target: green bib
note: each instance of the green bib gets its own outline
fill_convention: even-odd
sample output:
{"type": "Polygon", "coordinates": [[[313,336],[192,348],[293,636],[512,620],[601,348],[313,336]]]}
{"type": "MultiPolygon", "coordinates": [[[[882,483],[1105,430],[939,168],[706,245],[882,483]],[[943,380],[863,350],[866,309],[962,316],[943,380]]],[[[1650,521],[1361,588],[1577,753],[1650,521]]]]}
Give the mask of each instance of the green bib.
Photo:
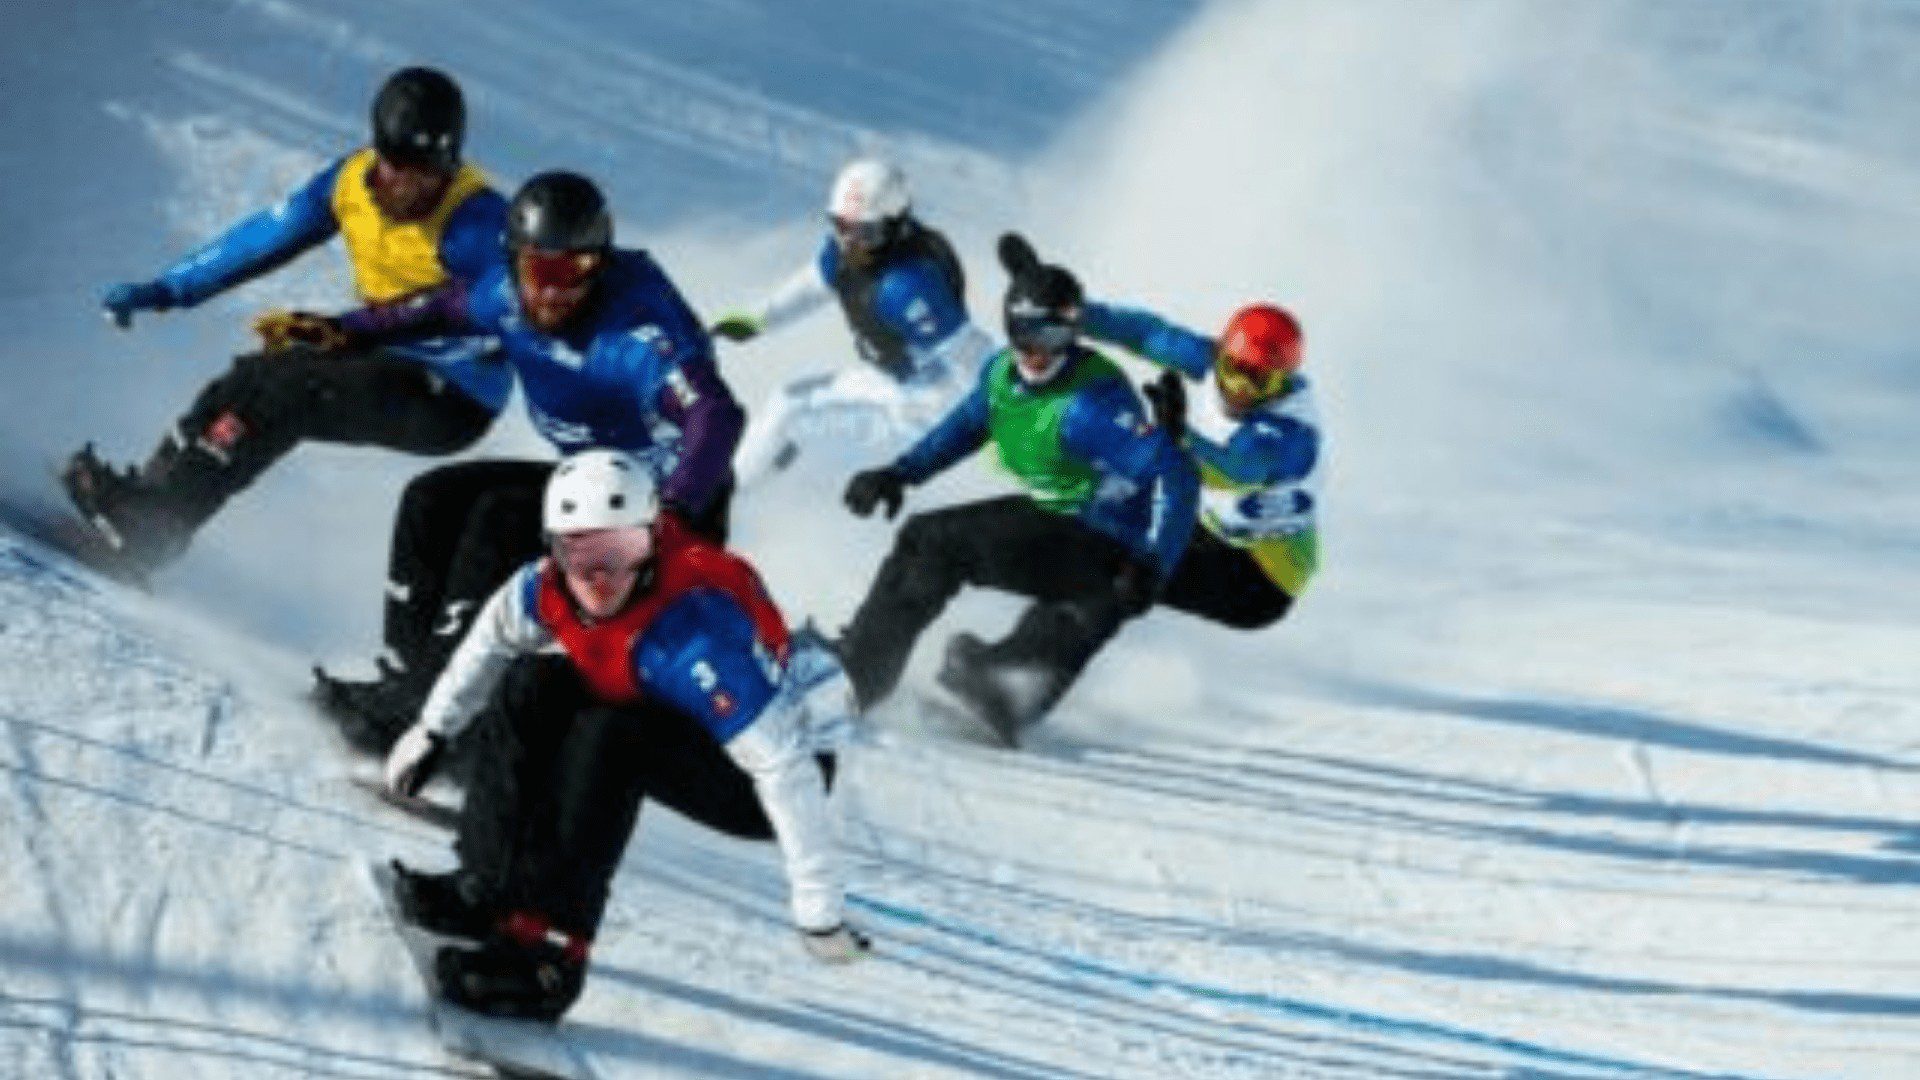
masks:
{"type": "Polygon", "coordinates": [[[1105,379],[1125,379],[1123,372],[1110,359],[1090,350],[1083,351],[1071,372],[1042,388],[1029,388],[1018,376],[1012,351],[1004,349],[991,360],[987,384],[990,432],[1002,464],[1024,484],[1040,508],[1059,513],[1073,513],[1093,498],[1101,481],[1095,469],[1070,453],[1062,445],[1061,430],[1067,411],[1081,388],[1105,379]]]}

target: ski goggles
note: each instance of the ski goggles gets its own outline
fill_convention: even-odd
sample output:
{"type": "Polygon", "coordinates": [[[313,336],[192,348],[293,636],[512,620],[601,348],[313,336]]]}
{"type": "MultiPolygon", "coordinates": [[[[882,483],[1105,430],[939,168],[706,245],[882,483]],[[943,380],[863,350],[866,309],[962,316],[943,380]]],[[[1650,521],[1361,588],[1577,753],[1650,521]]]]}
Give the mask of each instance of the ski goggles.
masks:
{"type": "Polygon", "coordinates": [[[836,237],[843,248],[864,251],[876,250],[884,244],[888,234],[889,222],[885,220],[854,221],[828,215],[836,237]]]}
{"type": "Polygon", "coordinates": [[[516,274],[524,286],[538,295],[563,294],[581,292],[592,283],[603,262],[603,253],[596,251],[550,251],[524,247],[514,255],[516,274]]]}
{"type": "Polygon", "coordinates": [[[1254,367],[1239,363],[1225,355],[1216,360],[1216,374],[1221,390],[1229,397],[1243,401],[1266,400],[1279,394],[1285,385],[1288,373],[1283,369],[1275,367],[1254,367]]]}
{"type": "Polygon", "coordinates": [[[654,550],[651,531],[637,526],[586,530],[555,535],[550,539],[550,551],[555,561],[568,577],[579,580],[620,579],[634,574],[654,550]]]}
{"type": "Polygon", "coordinates": [[[1076,329],[1072,324],[1050,316],[1033,317],[1010,317],[1005,321],[1009,340],[1019,350],[1052,354],[1063,351],[1071,345],[1076,336],[1076,329]]]}

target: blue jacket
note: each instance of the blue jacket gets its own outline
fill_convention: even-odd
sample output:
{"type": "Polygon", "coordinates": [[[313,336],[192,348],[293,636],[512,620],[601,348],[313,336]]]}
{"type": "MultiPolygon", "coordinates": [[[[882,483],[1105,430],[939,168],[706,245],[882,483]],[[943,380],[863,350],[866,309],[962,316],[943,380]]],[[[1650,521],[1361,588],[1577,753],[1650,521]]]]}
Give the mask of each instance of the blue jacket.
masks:
{"type": "Polygon", "coordinates": [[[704,509],[730,476],[730,461],[744,424],[744,413],[717,372],[710,340],[702,324],[661,269],[644,250],[617,250],[610,257],[584,315],[557,336],[526,323],[508,266],[498,262],[472,284],[456,280],[427,293],[346,313],[339,322],[356,339],[379,342],[444,333],[492,335],[519,377],[533,426],[563,454],[599,446],[626,450],[648,462],[661,477],[661,498],[695,514],[704,509]]]}

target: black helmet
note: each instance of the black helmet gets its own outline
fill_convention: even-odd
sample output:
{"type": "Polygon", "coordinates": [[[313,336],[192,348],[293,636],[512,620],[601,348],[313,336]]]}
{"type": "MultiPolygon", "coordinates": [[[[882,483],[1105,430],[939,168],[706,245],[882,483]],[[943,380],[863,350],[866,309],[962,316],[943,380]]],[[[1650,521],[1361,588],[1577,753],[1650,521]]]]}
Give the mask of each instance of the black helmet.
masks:
{"type": "Polygon", "coordinates": [[[524,247],[554,251],[604,251],[612,245],[612,224],[605,198],[591,181],[573,172],[549,171],[532,177],[515,194],[508,210],[508,247],[516,251],[524,247]]]}
{"type": "Polygon", "coordinates": [[[464,98],[454,80],[438,70],[422,67],[408,67],[391,75],[377,93],[371,109],[374,148],[381,156],[395,162],[426,165],[449,170],[459,165],[465,126],[464,98]]]}
{"type": "Polygon", "coordinates": [[[1011,277],[1004,299],[1003,314],[1008,340],[1018,348],[1033,348],[1050,353],[1065,350],[1077,335],[1079,312],[1085,295],[1075,275],[1060,266],[1042,264],[1030,244],[1016,232],[1001,236],[997,254],[1011,277]]]}

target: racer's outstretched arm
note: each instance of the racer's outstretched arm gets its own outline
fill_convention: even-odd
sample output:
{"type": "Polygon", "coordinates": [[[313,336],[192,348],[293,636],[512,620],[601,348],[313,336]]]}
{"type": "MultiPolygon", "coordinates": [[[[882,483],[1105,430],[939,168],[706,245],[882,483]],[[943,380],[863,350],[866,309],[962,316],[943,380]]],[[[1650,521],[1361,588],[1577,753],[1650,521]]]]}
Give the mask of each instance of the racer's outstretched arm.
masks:
{"type": "Polygon", "coordinates": [[[989,407],[984,374],[971,391],[959,400],[946,416],[898,459],[892,466],[908,484],[922,483],[964,459],[984,446],[989,434],[989,407]]]}
{"type": "Polygon", "coordinates": [[[413,795],[431,778],[444,758],[447,746],[479,715],[515,659],[546,647],[552,637],[537,618],[538,562],[515,574],[490,597],[434,684],[419,719],[394,744],[383,767],[386,785],[397,794],[413,795]]]}
{"type": "Polygon", "coordinates": [[[826,304],[833,296],[824,270],[825,251],[796,270],[755,307],[725,312],[715,323],[712,330],[718,336],[737,341],[746,341],[766,332],[778,330],[800,320],[826,304]]]}
{"type": "Polygon", "coordinates": [[[1123,347],[1161,366],[1179,371],[1189,379],[1203,379],[1211,372],[1216,346],[1213,340],[1170,322],[1146,310],[1089,301],[1082,306],[1081,330],[1090,337],[1123,347]]]}
{"type": "Polygon", "coordinates": [[[330,239],[339,229],[331,207],[331,195],[344,161],[335,161],[276,205],[246,217],[169,267],[157,279],[165,288],[175,306],[191,307],[221,292],[276,269],[305,251],[330,239]]]}

